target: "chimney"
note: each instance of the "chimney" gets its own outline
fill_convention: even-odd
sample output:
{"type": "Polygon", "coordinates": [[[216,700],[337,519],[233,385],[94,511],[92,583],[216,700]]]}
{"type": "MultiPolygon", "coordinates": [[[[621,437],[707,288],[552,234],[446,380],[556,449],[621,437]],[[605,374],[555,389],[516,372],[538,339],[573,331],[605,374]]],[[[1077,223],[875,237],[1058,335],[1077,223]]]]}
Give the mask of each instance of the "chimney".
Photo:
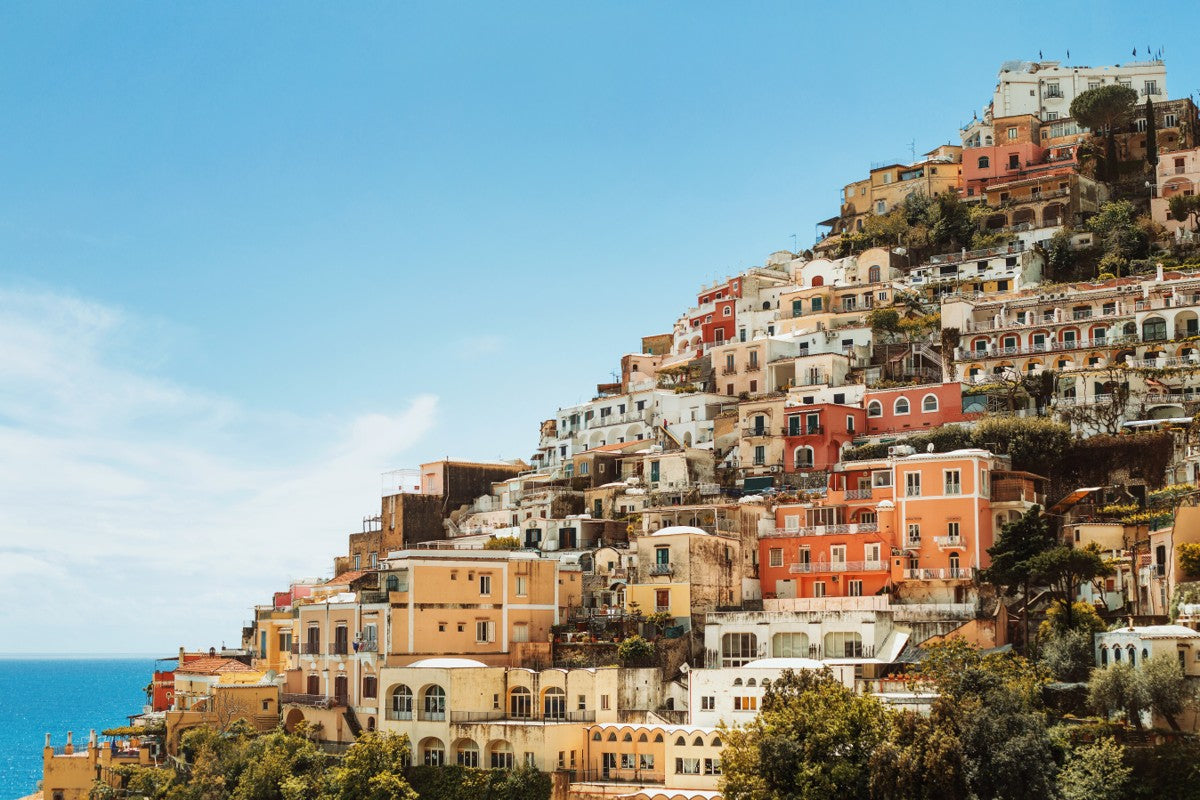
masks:
{"type": "Polygon", "coordinates": [[[1161,262],[1156,264],[1156,282],[1162,282],[1164,277],[1164,270],[1163,266],[1161,262]]]}
{"type": "Polygon", "coordinates": [[[97,738],[97,734],[95,729],[91,729],[90,732],[88,742],[88,749],[93,750],[97,748],[98,741],[97,738]]]}
{"type": "Polygon", "coordinates": [[[64,754],[70,755],[74,753],[73,740],[73,732],[68,730],[66,738],[66,744],[64,750],[64,754]]]}

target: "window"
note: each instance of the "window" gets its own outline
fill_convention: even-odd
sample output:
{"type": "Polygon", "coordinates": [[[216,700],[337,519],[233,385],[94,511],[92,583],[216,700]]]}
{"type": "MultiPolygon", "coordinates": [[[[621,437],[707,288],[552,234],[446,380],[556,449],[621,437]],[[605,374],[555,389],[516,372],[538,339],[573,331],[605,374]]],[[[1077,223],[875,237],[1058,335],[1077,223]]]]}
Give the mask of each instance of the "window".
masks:
{"type": "Polygon", "coordinates": [[[922,407],[923,412],[928,413],[933,413],[938,411],[939,407],[938,400],[936,396],[932,394],[928,394],[923,398],[922,407]]]}
{"type": "Polygon", "coordinates": [[[825,581],[818,581],[813,583],[813,598],[821,598],[826,596],[825,587],[825,581]]]}
{"type": "Polygon", "coordinates": [[[704,758],[704,775],[721,775],[721,758],[704,758]]]}
{"type": "Polygon", "coordinates": [[[1178,127],[1178,118],[1176,114],[1172,113],[1166,113],[1164,116],[1164,127],[1178,127]]]}
{"type": "Polygon", "coordinates": [[[391,720],[412,720],[413,702],[413,693],[409,687],[402,685],[392,691],[390,702],[390,706],[387,711],[387,718],[391,720]]]}
{"type": "Polygon", "coordinates": [[[530,718],[532,715],[532,697],[529,689],[525,687],[519,686],[512,689],[509,696],[509,711],[511,717],[518,718],[530,718]]]}
{"type": "Polygon", "coordinates": [[[441,721],[445,719],[445,691],[439,686],[435,685],[426,690],[423,699],[423,708],[422,719],[436,721],[441,721]]]}
{"type": "Polygon", "coordinates": [[[490,755],[490,767],[493,769],[512,769],[514,765],[514,754],[509,744],[502,741],[492,747],[490,755]]]}
{"type": "Polygon", "coordinates": [[[825,636],[825,657],[862,657],[864,653],[862,638],[858,632],[831,632],[825,636]]]}
{"type": "Polygon", "coordinates": [[[701,763],[699,758],[675,758],[675,770],[676,774],[700,775],[701,771],[701,763]]]}
{"type": "Polygon", "coordinates": [[[670,612],[670,589],[659,589],[655,591],[655,612],[670,612]]]}
{"type": "Polygon", "coordinates": [[[819,312],[823,310],[823,298],[819,296],[811,298],[811,307],[813,312],[819,312]]]}
{"type": "Polygon", "coordinates": [[[734,711],[757,711],[757,697],[753,696],[734,696],[734,711]]]}
{"type": "Polygon", "coordinates": [[[783,548],[771,548],[769,551],[769,567],[783,567],[783,548]]]}
{"type": "Polygon", "coordinates": [[[1143,341],[1152,341],[1165,340],[1167,337],[1165,320],[1158,317],[1153,317],[1146,319],[1143,323],[1143,341]]]}
{"type": "Polygon", "coordinates": [[[606,694],[600,696],[600,706],[601,710],[610,710],[610,696],[606,694]]]}
{"type": "Polygon", "coordinates": [[[721,651],[722,667],[733,667],[742,666],[757,658],[757,639],[754,633],[728,633],[723,635],[721,651]]]}
{"type": "Polygon", "coordinates": [[[772,658],[808,658],[811,651],[807,634],[802,632],[783,632],[775,634],[772,638],[772,658]]]}
{"type": "Polygon", "coordinates": [[[978,169],[987,169],[990,165],[990,161],[988,156],[982,156],[978,158],[978,169]]]}
{"type": "Polygon", "coordinates": [[[868,403],[867,412],[868,417],[882,417],[882,403],[877,400],[873,400],[868,403]]]}
{"type": "Polygon", "coordinates": [[[894,403],[894,414],[899,415],[907,415],[910,411],[909,401],[903,397],[899,397],[894,403]]]}
{"type": "Polygon", "coordinates": [[[814,451],[812,447],[804,446],[795,449],[794,454],[794,465],[796,469],[808,469],[814,467],[814,451]]]}
{"type": "MultiPolygon", "coordinates": [[[[1063,97],[1059,82],[1055,82],[1053,83],[1047,83],[1045,89],[1045,96],[1048,98],[1059,98],[1063,97]]],[[[1011,128],[1008,130],[1016,130],[1011,128]]]]}
{"type": "Polygon", "coordinates": [[[423,763],[427,766],[441,766],[444,762],[444,746],[440,739],[432,738],[422,742],[423,763]]]}
{"type": "Polygon", "coordinates": [[[528,595],[528,578],[525,576],[516,576],[515,581],[515,589],[517,597],[524,597],[528,595]]]}
{"type": "Polygon", "coordinates": [[[1159,94],[1158,88],[1156,80],[1144,80],[1143,95],[1147,96],[1159,94]]]}
{"type": "Polygon", "coordinates": [[[1007,129],[1006,135],[1009,140],[1016,140],[1018,133],[1017,128],[1011,127],[1007,129]]]}
{"type": "Polygon", "coordinates": [[[875,209],[875,213],[881,215],[886,213],[886,204],[884,200],[876,201],[875,209]]]}
{"type": "Polygon", "coordinates": [[[863,584],[862,580],[850,580],[848,583],[848,596],[862,596],[863,588],[863,584]]]}
{"type": "Polygon", "coordinates": [[[868,282],[873,283],[878,283],[881,279],[881,268],[877,265],[869,266],[868,273],[868,282]]]}
{"type": "Polygon", "coordinates": [[[710,711],[715,710],[715,696],[701,696],[701,711],[710,711]]]}
{"type": "Polygon", "coordinates": [[[921,474],[918,472],[907,472],[905,475],[906,496],[911,497],[917,497],[921,496],[921,474]]]}
{"type": "Polygon", "coordinates": [[[911,545],[919,545],[920,541],[920,523],[909,523],[907,527],[907,543],[911,545]]]}
{"type": "Polygon", "coordinates": [[[486,596],[491,594],[491,575],[481,575],[479,578],[479,590],[481,595],[486,596]]]}
{"type": "Polygon", "coordinates": [[[944,470],[944,494],[949,495],[958,495],[962,493],[961,476],[961,471],[956,469],[954,470],[944,470]]]}
{"type": "Polygon", "coordinates": [[[855,418],[851,415],[846,415],[846,429],[847,433],[855,433],[855,418]]]}
{"type": "Polygon", "coordinates": [[[760,466],[765,464],[765,446],[759,445],[754,448],[753,464],[760,466]]]}
{"type": "Polygon", "coordinates": [[[873,471],[871,479],[873,488],[884,488],[892,486],[892,474],[890,470],[873,471]]]}
{"type": "Polygon", "coordinates": [[[1014,170],[1019,169],[1020,165],[1020,161],[1019,154],[1014,153],[1009,155],[1008,168],[1010,170],[1014,170]]]}
{"type": "Polygon", "coordinates": [[[362,691],[362,696],[365,698],[373,698],[377,697],[377,678],[372,675],[363,676],[362,691]]]}
{"type": "Polygon", "coordinates": [[[654,770],[655,761],[654,754],[650,753],[644,753],[638,755],[639,761],[639,770],[654,770]]]}
{"type": "Polygon", "coordinates": [[[495,629],[493,621],[479,620],[476,624],[476,643],[491,643],[495,641],[495,629]]]}
{"type": "Polygon", "coordinates": [[[987,470],[981,470],[980,475],[979,493],[981,497],[990,497],[990,487],[989,483],[990,475],[987,470]]]}

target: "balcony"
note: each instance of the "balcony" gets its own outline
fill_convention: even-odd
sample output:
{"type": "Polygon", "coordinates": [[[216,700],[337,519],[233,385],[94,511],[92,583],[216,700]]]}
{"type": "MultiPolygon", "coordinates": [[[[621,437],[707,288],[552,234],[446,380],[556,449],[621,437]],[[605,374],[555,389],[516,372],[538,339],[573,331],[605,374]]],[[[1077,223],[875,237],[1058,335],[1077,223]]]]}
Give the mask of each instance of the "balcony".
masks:
{"type": "Polygon", "coordinates": [[[971,580],[973,576],[973,568],[961,568],[905,569],[903,577],[907,580],[971,580]]]}
{"type": "Polygon", "coordinates": [[[884,561],[845,561],[843,562],[821,562],[797,563],[789,566],[789,573],[796,574],[858,572],[872,572],[887,571],[888,563],[884,561]]]}
{"type": "Polygon", "coordinates": [[[301,653],[305,655],[319,655],[323,652],[319,641],[308,641],[301,644],[301,653]]]}
{"type": "Polygon", "coordinates": [[[348,654],[350,650],[348,642],[342,641],[344,642],[336,642],[330,645],[328,649],[329,655],[339,655],[343,656],[348,654]]]}
{"type": "Polygon", "coordinates": [[[433,709],[424,709],[419,712],[418,719],[424,721],[446,721],[446,713],[444,709],[439,710],[433,709]]]}
{"type": "Polygon", "coordinates": [[[649,574],[653,576],[668,576],[673,574],[673,564],[669,563],[655,563],[649,566],[649,574]]]}
{"type": "Polygon", "coordinates": [[[864,533],[878,533],[878,523],[851,523],[814,526],[809,526],[797,528],[777,528],[772,532],[763,534],[763,538],[782,537],[792,537],[857,534],[864,533]]]}
{"type": "Polygon", "coordinates": [[[387,720],[396,721],[408,721],[413,719],[413,713],[411,709],[407,710],[399,710],[392,708],[386,709],[385,716],[387,720]]]}
{"type": "Polygon", "coordinates": [[[504,710],[492,710],[488,711],[450,711],[450,722],[461,724],[473,724],[489,722],[560,723],[586,723],[595,722],[596,716],[596,710],[584,710],[555,712],[539,714],[516,715],[504,710]]]}
{"type": "Polygon", "coordinates": [[[291,693],[282,693],[282,704],[302,705],[311,707],[329,709],[333,704],[334,699],[322,694],[291,693]]]}
{"type": "Polygon", "coordinates": [[[819,436],[824,434],[824,428],[819,424],[814,426],[800,427],[788,427],[784,432],[787,437],[819,436]]]}
{"type": "Polygon", "coordinates": [[[847,490],[843,493],[846,500],[868,500],[873,499],[873,494],[874,490],[870,488],[863,489],[857,489],[847,490]]]}
{"type": "Polygon", "coordinates": [[[777,428],[769,426],[745,426],[742,430],[742,437],[768,437],[780,435],[787,435],[788,428],[777,428]]]}
{"type": "Polygon", "coordinates": [[[956,548],[964,548],[966,545],[961,535],[948,535],[946,536],[938,536],[934,537],[934,543],[940,550],[956,548]]]}
{"type": "Polygon", "coordinates": [[[910,550],[919,550],[921,546],[921,541],[920,537],[905,537],[903,544],[903,549],[910,550]]]}
{"type": "Polygon", "coordinates": [[[663,772],[650,769],[641,770],[609,768],[611,769],[581,770],[573,770],[569,772],[571,783],[606,783],[640,785],[661,785],[665,783],[665,776],[663,772]]]}

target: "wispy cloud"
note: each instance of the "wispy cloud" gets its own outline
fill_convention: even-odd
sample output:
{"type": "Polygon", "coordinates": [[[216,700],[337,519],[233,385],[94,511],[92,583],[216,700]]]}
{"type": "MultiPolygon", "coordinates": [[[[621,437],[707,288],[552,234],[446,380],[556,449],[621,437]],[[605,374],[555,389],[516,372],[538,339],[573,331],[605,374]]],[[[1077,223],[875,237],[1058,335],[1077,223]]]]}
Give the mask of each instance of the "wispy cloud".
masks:
{"type": "Polygon", "coordinates": [[[378,513],[378,472],[411,459],[405,455],[435,424],[437,397],[422,394],[402,407],[347,419],[302,419],[281,410],[278,415],[245,409],[236,400],[175,383],[135,367],[140,324],[118,310],[69,296],[0,289],[0,490],[0,605],[17,613],[0,614],[0,649],[19,651],[136,651],[233,642],[249,607],[294,576],[328,572],[333,554],[343,551],[346,535],[364,513],[378,513]],[[278,451],[238,446],[243,440],[268,441],[281,441],[278,451]]]}

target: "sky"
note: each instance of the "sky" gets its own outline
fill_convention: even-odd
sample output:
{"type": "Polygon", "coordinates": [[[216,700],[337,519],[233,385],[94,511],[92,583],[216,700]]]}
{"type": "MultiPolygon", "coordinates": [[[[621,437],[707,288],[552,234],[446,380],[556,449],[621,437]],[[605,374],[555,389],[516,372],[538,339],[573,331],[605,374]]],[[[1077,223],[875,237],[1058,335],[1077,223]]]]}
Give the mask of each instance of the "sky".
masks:
{"type": "Polygon", "coordinates": [[[1163,3],[1136,15],[1126,3],[1010,3],[1004,10],[940,4],[654,3],[6,3],[0,17],[0,501],[0,652],[156,652],[237,644],[241,622],[292,578],[328,575],[347,535],[379,510],[379,472],[441,458],[529,458],[540,421],[590,396],[646,334],[666,332],[702,285],[763,262],[768,253],[812,244],[816,222],[837,213],[839,189],[878,162],[903,160],[947,141],[989,100],[1000,62],[1039,56],[1095,65],[1130,60],[1132,48],[1165,47],[1171,97],[1200,90],[1200,61],[1189,44],[1192,3],[1163,3]]]}

